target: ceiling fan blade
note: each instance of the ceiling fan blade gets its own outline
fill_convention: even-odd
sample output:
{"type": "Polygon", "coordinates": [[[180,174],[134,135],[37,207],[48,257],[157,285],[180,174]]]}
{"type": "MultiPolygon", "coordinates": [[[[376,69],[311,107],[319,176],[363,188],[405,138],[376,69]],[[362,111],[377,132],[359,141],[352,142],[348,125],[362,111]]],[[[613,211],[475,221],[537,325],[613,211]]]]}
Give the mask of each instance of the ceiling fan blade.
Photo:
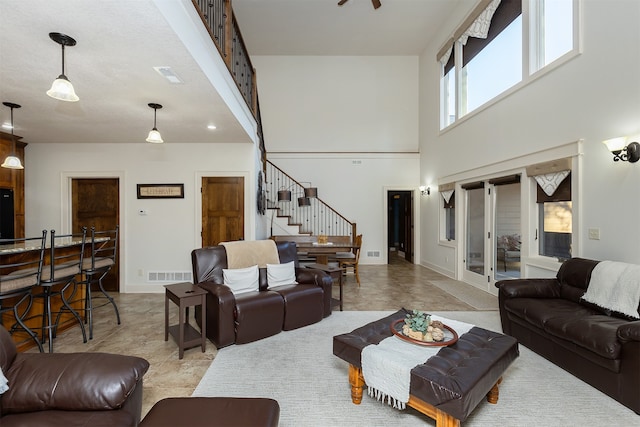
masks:
{"type": "Polygon", "coordinates": [[[338,6],[341,6],[345,4],[348,0],[341,0],[338,2],[338,6]]]}
{"type": "Polygon", "coordinates": [[[372,2],[374,9],[378,9],[381,5],[381,1],[379,0],[372,0],[372,2]]]}

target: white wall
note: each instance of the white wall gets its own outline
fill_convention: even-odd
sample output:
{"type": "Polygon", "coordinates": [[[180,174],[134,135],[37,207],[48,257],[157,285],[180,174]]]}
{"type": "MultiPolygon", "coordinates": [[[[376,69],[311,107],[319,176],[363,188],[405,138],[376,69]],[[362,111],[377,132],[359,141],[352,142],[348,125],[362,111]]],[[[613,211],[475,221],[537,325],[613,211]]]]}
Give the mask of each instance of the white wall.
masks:
{"type": "Polygon", "coordinates": [[[390,57],[276,56],[254,56],[251,61],[256,69],[266,147],[268,153],[281,152],[418,152],[418,78],[417,57],[398,56],[390,57]]]}
{"type": "Polygon", "coordinates": [[[364,264],[386,263],[386,190],[415,190],[419,186],[418,125],[418,66],[417,57],[256,56],[251,58],[257,74],[265,139],[269,160],[299,182],[312,182],[318,189],[320,198],[357,225],[358,233],[363,233],[363,246],[360,262],[364,264]],[[367,251],[380,251],[381,257],[367,257],[367,251]]]}
{"type": "MultiPolygon", "coordinates": [[[[468,10],[462,10],[441,28],[441,36],[420,56],[420,131],[421,175],[424,180],[437,183],[438,179],[554,148],[582,139],[581,174],[580,226],[577,232],[582,246],[574,256],[640,263],[640,229],[637,225],[640,212],[639,186],[640,182],[640,163],[612,162],[612,156],[600,141],[614,136],[640,134],[640,54],[637,24],[640,20],[640,2],[633,0],[590,0],[581,2],[582,12],[583,49],[581,55],[475,115],[443,132],[439,131],[438,111],[439,93],[439,66],[435,59],[436,52],[461,21],[468,10]],[[588,228],[600,228],[600,240],[587,240],[588,228]]],[[[455,247],[439,244],[437,227],[438,202],[434,199],[422,199],[421,263],[454,274],[455,247]]]]}
{"type": "MultiPolygon", "coordinates": [[[[363,243],[360,256],[360,264],[385,264],[387,252],[387,192],[391,190],[416,190],[419,167],[419,156],[415,154],[332,154],[300,155],[272,154],[268,158],[283,170],[300,181],[312,182],[318,189],[318,197],[352,222],[356,222],[358,234],[363,234],[363,243]],[[366,254],[370,251],[380,251],[380,257],[371,257],[366,254]]],[[[415,200],[416,208],[419,204],[419,191],[415,200]]],[[[414,216],[417,222],[418,214],[417,209],[414,216]]]]}
{"type": "Polygon", "coordinates": [[[256,207],[255,202],[256,182],[254,145],[249,143],[239,144],[210,144],[168,143],[159,145],[144,143],[108,144],[28,144],[26,153],[25,182],[26,235],[33,235],[44,229],[54,229],[59,232],[70,232],[69,184],[71,177],[90,177],[107,176],[120,178],[121,272],[120,288],[122,292],[150,292],[162,290],[161,284],[146,282],[147,271],[191,271],[190,251],[201,246],[201,207],[200,188],[202,176],[245,176],[245,239],[256,239],[256,207]],[[137,199],[136,185],[140,183],[184,183],[185,199],[137,199]],[[148,210],[148,214],[144,216],[137,214],[140,209],[148,210]]]}

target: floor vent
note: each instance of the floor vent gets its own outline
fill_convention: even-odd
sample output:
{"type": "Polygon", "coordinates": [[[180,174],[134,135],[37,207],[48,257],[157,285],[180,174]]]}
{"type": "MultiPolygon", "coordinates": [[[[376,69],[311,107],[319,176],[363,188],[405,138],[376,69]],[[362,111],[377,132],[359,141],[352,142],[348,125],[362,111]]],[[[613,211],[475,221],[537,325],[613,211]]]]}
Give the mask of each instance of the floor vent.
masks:
{"type": "Polygon", "coordinates": [[[370,257],[380,257],[380,251],[367,251],[367,256],[370,257]]]}
{"type": "Polygon", "coordinates": [[[188,271],[148,271],[147,282],[192,282],[192,272],[188,271]]]}

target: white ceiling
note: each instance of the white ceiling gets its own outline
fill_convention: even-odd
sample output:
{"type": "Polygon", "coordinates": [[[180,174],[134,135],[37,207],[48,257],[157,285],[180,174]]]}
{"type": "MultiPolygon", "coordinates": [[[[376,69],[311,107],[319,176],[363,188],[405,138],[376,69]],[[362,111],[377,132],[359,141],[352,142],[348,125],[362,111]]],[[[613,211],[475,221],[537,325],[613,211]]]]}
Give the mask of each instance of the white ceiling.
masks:
{"type": "MultiPolygon", "coordinates": [[[[251,140],[184,44],[160,11],[158,6],[164,2],[182,2],[190,6],[187,0],[115,0],[92,2],[84,0],[0,0],[0,100],[21,104],[22,108],[14,111],[15,133],[29,143],[61,142],[80,143],[122,143],[143,142],[153,123],[153,110],[146,105],[152,101],[165,107],[158,111],[157,124],[165,142],[247,142],[251,140]],[[81,100],[75,103],[57,101],[44,94],[61,71],[61,47],[49,39],[48,32],[60,32],[76,38],[77,46],[65,48],[65,71],[81,100]],[[155,66],[168,66],[184,81],[180,84],[171,84],[154,70],[155,66]],[[207,124],[215,124],[218,128],[213,131],[207,129],[207,124]]],[[[342,7],[337,7],[337,0],[233,0],[234,10],[250,55],[416,55],[420,53],[445,17],[461,2],[473,4],[476,0],[382,0],[382,7],[374,10],[369,0],[350,0],[342,7]]],[[[0,104],[0,123],[9,123],[10,109],[0,104]]]]}

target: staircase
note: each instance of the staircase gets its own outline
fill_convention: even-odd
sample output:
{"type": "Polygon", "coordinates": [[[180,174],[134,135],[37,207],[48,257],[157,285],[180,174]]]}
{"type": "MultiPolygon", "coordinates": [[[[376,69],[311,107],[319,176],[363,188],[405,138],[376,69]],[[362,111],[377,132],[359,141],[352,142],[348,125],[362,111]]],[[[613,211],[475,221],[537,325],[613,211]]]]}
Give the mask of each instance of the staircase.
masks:
{"type": "Polygon", "coordinates": [[[294,235],[299,234],[337,236],[350,236],[352,241],[356,233],[356,224],[348,220],[318,197],[308,197],[308,205],[299,206],[298,198],[305,198],[305,187],[271,162],[266,160],[266,181],[267,207],[270,211],[271,225],[271,235],[294,235]],[[291,191],[291,201],[278,201],[277,193],[282,190],[291,191]]]}

